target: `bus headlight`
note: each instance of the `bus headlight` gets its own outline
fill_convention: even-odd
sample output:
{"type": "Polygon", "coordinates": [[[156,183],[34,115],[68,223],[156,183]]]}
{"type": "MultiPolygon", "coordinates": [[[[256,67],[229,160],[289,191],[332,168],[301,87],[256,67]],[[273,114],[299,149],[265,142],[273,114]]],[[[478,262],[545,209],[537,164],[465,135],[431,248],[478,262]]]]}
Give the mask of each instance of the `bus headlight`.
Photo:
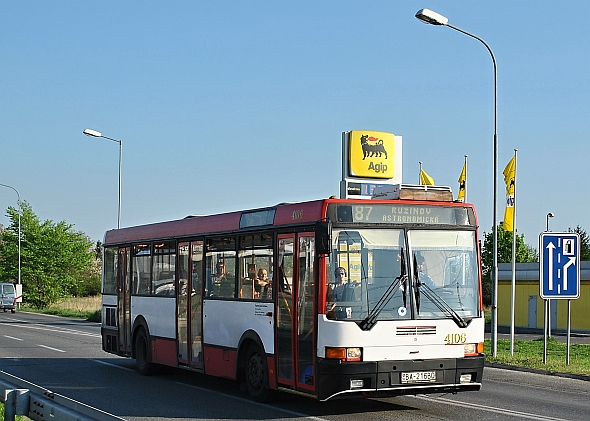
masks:
{"type": "Polygon", "coordinates": [[[464,344],[464,356],[476,356],[483,353],[484,351],[484,344],[482,343],[472,343],[468,344],[464,344]]]}
{"type": "Polygon", "coordinates": [[[354,389],[361,388],[364,386],[364,381],[361,379],[351,379],[350,382],[350,389],[354,389]]]}
{"type": "Polygon", "coordinates": [[[460,384],[472,383],[472,374],[461,374],[460,377],[460,384]]]}
{"type": "Polygon", "coordinates": [[[342,361],[362,361],[362,348],[353,348],[331,347],[326,347],[325,351],[325,355],[326,359],[338,359],[342,361]]]}

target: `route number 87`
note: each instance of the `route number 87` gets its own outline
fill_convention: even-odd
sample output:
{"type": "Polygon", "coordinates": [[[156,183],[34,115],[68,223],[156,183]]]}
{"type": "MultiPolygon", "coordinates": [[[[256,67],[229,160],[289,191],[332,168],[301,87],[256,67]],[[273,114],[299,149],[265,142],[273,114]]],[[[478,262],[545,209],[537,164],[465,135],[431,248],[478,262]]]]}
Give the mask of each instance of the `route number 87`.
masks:
{"type": "Polygon", "coordinates": [[[355,206],[354,211],[355,209],[354,216],[354,221],[369,221],[369,217],[372,211],[372,207],[370,206],[355,206]]]}

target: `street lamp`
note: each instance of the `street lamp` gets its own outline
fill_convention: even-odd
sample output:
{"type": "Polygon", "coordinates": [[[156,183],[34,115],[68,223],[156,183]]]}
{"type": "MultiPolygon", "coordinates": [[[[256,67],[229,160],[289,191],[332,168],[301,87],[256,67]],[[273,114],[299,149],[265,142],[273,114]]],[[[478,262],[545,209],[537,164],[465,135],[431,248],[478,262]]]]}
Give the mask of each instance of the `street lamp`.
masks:
{"type": "Polygon", "coordinates": [[[554,213],[550,212],[546,214],[546,232],[549,232],[549,218],[553,218],[555,216],[554,213]]]}
{"type": "Polygon", "coordinates": [[[105,136],[104,136],[99,132],[88,128],[83,131],[84,135],[95,137],[100,137],[119,143],[119,179],[118,202],[118,219],[117,228],[120,229],[121,209],[121,184],[122,162],[122,141],[105,136]]]}
{"type": "Polygon", "coordinates": [[[19,210],[18,219],[18,284],[21,285],[21,216],[22,210],[20,196],[19,192],[15,188],[11,186],[0,183],[0,186],[6,187],[11,189],[15,191],[17,195],[18,201],[19,210]]]}
{"type": "Polygon", "coordinates": [[[481,42],[486,48],[490,54],[492,59],[494,70],[494,126],[493,149],[493,233],[493,271],[492,302],[492,332],[491,330],[492,354],[495,358],[497,354],[497,310],[498,276],[498,243],[497,220],[497,189],[498,167],[498,147],[497,124],[497,67],[495,57],[491,49],[484,40],[470,33],[448,23],[448,18],[441,15],[428,9],[421,9],[416,13],[415,17],[425,23],[440,26],[446,26],[471,37],[481,42]]]}
{"type": "MultiPolygon", "coordinates": [[[[547,334],[550,339],[551,337],[551,299],[547,299],[549,300],[546,300],[545,310],[547,315],[546,317],[547,325],[547,334]]],[[[549,218],[553,218],[555,216],[554,213],[550,212],[546,214],[546,232],[549,232],[549,218]]]]}

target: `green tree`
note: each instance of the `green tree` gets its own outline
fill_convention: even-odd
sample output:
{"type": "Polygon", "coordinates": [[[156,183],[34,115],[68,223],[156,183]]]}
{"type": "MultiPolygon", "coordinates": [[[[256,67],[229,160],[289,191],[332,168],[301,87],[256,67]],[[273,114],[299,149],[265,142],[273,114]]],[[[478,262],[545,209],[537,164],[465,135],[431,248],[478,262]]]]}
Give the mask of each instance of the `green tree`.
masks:
{"type": "Polygon", "coordinates": [[[525,246],[529,251],[529,262],[538,262],[539,260],[539,256],[537,247],[533,246],[529,244],[526,244],[525,246]]]}
{"type": "Polygon", "coordinates": [[[92,250],[92,262],[88,270],[82,273],[77,284],[70,291],[73,296],[81,296],[79,297],[94,296],[101,293],[102,256],[102,245],[101,241],[97,241],[95,246],[92,250]]]}
{"type": "MultiPolygon", "coordinates": [[[[491,304],[493,261],[493,232],[487,233],[484,232],[484,242],[482,250],[482,277],[484,302],[487,306],[491,304]]],[[[504,230],[502,222],[498,226],[498,263],[507,263],[512,262],[512,254],[513,232],[504,230]]],[[[525,243],[524,234],[520,235],[516,234],[516,262],[529,262],[534,261],[535,256],[531,254],[535,249],[525,243]]]]}
{"type": "Polygon", "coordinates": [[[587,261],[585,260],[590,260],[590,238],[584,229],[579,225],[572,231],[579,234],[580,238],[580,260],[587,261]]]}
{"type": "MultiPolygon", "coordinates": [[[[22,211],[20,220],[21,224],[21,279],[23,286],[23,301],[39,308],[47,307],[63,298],[70,296],[75,289],[85,273],[89,273],[94,257],[93,244],[84,233],[73,231],[72,225],[62,221],[56,223],[50,220],[41,222],[28,203],[24,201],[20,203],[22,211]]],[[[18,277],[18,210],[10,206],[6,212],[12,223],[0,235],[0,281],[15,282],[18,277]]]]}

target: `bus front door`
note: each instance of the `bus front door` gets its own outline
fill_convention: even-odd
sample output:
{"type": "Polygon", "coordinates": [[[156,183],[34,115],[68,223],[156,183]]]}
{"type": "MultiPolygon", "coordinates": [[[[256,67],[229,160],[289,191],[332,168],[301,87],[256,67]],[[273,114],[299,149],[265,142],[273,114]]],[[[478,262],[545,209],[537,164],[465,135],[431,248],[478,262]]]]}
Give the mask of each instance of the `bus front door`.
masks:
{"type": "Polygon", "coordinates": [[[315,352],[314,325],[315,321],[314,312],[314,275],[315,251],[314,234],[297,234],[278,235],[278,269],[276,278],[277,286],[277,306],[276,310],[277,318],[276,331],[277,345],[277,369],[279,385],[303,391],[311,392],[315,391],[316,385],[314,376],[315,352]]]}
{"type": "Polygon", "coordinates": [[[119,352],[125,355],[131,355],[131,329],[130,306],[130,247],[123,247],[119,249],[118,264],[118,312],[119,352]]]}

